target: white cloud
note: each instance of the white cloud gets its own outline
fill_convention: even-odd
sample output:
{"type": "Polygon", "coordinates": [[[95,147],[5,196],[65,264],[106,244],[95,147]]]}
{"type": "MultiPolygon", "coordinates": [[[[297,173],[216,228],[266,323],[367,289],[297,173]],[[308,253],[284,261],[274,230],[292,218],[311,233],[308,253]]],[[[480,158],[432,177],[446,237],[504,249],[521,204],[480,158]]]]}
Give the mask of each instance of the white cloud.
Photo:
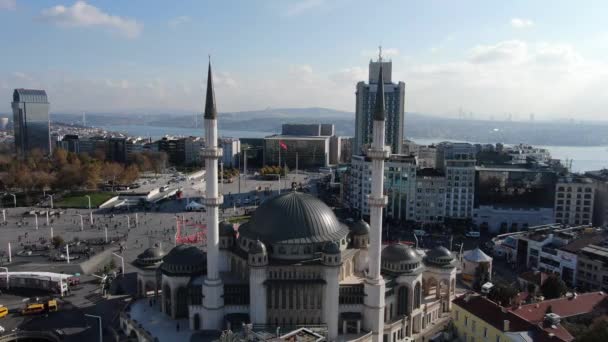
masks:
{"type": "Polygon", "coordinates": [[[0,0],[0,10],[12,10],[16,9],[16,0],[0,0]]]}
{"type": "Polygon", "coordinates": [[[534,26],[534,22],[533,21],[529,19],[519,18],[512,18],[510,22],[510,23],[513,28],[520,29],[528,28],[534,26]]]}
{"type": "Polygon", "coordinates": [[[302,0],[296,1],[291,3],[287,8],[284,14],[288,16],[293,16],[301,14],[312,9],[321,7],[325,4],[325,0],[302,0]]]}
{"type": "Polygon", "coordinates": [[[187,16],[179,16],[174,18],[173,18],[168,21],[168,26],[172,28],[176,28],[177,27],[191,22],[192,21],[191,17],[187,16]]]}
{"type": "Polygon", "coordinates": [[[59,5],[43,10],[41,15],[42,19],[57,25],[67,27],[103,27],[119,33],[129,38],[137,38],[141,33],[143,28],[142,24],[133,19],[112,15],[104,12],[98,8],[89,4],[84,1],[78,1],[70,7],[59,5]]]}
{"type": "Polygon", "coordinates": [[[511,63],[515,64],[524,62],[528,55],[528,48],[526,43],[516,40],[510,40],[491,45],[478,45],[471,50],[470,59],[471,63],[477,63],[481,64],[486,63],[511,63]]]}
{"type": "MultiPolygon", "coordinates": [[[[588,60],[570,44],[512,40],[474,46],[464,52],[463,57],[452,57],[448,63],[399,58],[393,62],[393,80],[406,82],[406,111],[443,115],[455,115],[460,107],[479,118],[500,117],[506,113],[512,113],[516,117],[527,117],[532,112],[540,119],[575,117],[582,119],[605,118],[605,110],[608,106],[608,92],[604,84],[608,76],[608,62],[588,60]]],[[[41,72],[29,70],[0,73],[0,98],[11,98],[11,89],[19,87],[46,88],[55,111],[101,111],[126,112],[139,110],[160,112],[170,110],[201,111],[205,87],[204,67],[197,73],[180,74],[172,71],[138,77],[123,73],[126,67],[95,79],[85,74],[41,72]]],[[[367,80],[367,58],[361,58],[361,64],[332,70],[322,70],[322,65],[310,64],[278,65],[272,74],[239,73],[218,69],[213,72],[219,111],[234,111],[273,107],[326,107],[351,111],[355,110],[355,83],[367,80]]]]}

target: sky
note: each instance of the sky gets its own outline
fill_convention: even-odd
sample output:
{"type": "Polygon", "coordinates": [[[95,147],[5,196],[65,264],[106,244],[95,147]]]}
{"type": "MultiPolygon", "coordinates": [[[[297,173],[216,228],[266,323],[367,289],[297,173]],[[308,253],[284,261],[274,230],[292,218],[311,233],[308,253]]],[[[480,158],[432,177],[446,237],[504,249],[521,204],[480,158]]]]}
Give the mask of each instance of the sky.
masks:
{"type": "Polygon", "coordinates": [[[114,112],[118,113],[199,112],[203,110],[207,60],[211,54],[219,112],[292,107],[324,107],[354,112],[356,82],[367,80],[367,67],[371,58],[377,58],[378,46],[382,45],[383,57],[393,61],[393,79],[406,83],[406,111],[450,117],[465,115],[477,118],[528,120],[532,113],[536,119],[608,120],[608,38],[608,1],[522,0],[507,1],[473,0],[448,1],[444,0],[409,1],[403,0],[244,0],[240,1],[160,0],[0,0],[0,98],[6,98],[0,112],[10,112],[11,93],[14,88],[42,88],[48,91],[52,112],[114,112]]]}

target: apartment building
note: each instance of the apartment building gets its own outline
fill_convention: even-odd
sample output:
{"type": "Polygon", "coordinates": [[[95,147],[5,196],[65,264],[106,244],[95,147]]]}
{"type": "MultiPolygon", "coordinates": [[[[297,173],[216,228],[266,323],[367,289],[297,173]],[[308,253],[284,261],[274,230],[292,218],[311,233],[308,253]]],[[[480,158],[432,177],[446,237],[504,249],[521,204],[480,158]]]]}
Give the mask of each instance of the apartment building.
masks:
{"type": "Polygon", "coordinates": [[[555,208],[555,222],[570,225],[587,225],[592,223],[594,204],[595,190],[596,186],[590,178],[574,175],[559,178],[556,185],[555,208]]]}

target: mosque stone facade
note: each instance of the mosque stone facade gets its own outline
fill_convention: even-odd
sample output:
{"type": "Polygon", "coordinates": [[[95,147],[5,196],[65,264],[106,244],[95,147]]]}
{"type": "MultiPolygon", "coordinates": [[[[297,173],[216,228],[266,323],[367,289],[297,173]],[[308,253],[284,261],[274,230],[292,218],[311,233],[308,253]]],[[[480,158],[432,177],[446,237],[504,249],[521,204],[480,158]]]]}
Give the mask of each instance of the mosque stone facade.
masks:
{"type": "MultiPolygon", "coordinates": [[[[455,294],[456,262],[451,252],[442,246],[425,252],[404,244],[380,245],[382,194],[370,199],[378,209],[371,226],[364,221],[355,222],[349,226],[338,220],[331,208],[312,195],[291,191],[267,200],[258,207],[249,221],[237,228],[227,222],[217,222],[217,216],[206,219],[212,239],[203,252],[202,246],[179,245],[165,253],[157,247],[144,251],[135,262],[139,267],[138,286],[140,296],[156,297],[168,319],[188,318],[190,330],[220,330],[240,328],[244,323],[273,332],[279,327],[284,332],[303,326],[324,331],[328,341],[346,340],[395,342],[415,337],[448,312],[455,294]]],[[[207,127],[217,134],[215,100],[212,108],[206,107],[207,127]]],[[[376,159],[384,158],[384,149],[381,145],[376,159]]],[[[373,172],[382,173],[383,168],[379,162],[373,172]]],[[[214,203],[220,203],[221,197],[214,192],[214,203]]],[[[215,158],[219,153],[211,151],[205,155],[215,158]]],[[[384,115],[376,115],[374,120],[381,121],[384,115]]],[[[217,215],[217,211],[208,211],[206,215],[217,215]]],[[[206,181],[217,183],[217,176],[206,181]]]]}

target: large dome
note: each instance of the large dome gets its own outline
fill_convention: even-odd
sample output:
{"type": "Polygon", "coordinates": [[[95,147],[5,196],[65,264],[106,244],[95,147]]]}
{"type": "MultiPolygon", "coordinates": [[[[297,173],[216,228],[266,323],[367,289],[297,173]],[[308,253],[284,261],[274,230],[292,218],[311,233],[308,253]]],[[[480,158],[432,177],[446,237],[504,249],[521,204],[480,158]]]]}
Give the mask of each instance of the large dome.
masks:
{"type": "Polygon", "coordinates": [[[298,244],[319,243],[331,241],[338,241],[346,236],[349,231],[347,227],[339,222],[332,210],[322,201],[311,195],[293,191],[277,196],[264,202],[257,208],[250,221],[239,228],[239,235],[254,240],[258,239],[267,244],[298,244]]]}

